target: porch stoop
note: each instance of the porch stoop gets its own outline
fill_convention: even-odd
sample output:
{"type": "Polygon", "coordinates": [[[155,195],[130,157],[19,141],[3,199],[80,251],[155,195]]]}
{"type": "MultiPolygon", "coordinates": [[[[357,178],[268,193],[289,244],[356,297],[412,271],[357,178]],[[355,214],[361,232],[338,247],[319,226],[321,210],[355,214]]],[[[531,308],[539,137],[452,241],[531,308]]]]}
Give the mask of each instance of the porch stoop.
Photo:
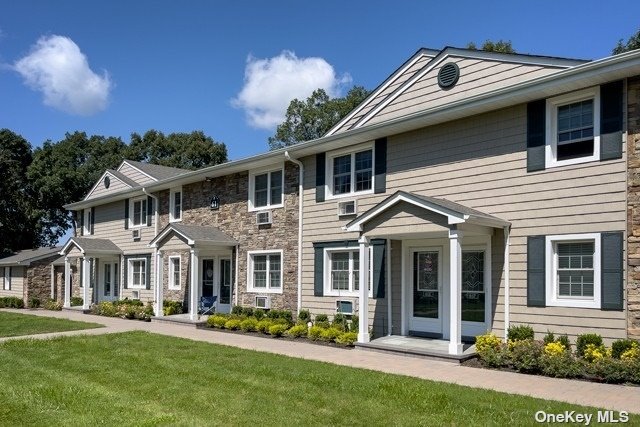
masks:
{"type": "Polygon", "coordinates": [[[445,361],[455,363],[461,363],[472,358],[476,356],[475,345],[465,344],[463,354],[459,355],[452,355],[448,353],[449,340],[432,339],[406,336],[386,336],[374,340],[368,343],[355,343],[356,348],[372,351],[403,355],[433,360],[445,361]]]}
{"type": "Polygon", "coordinates": [[[186,326],[192,326],[194,327],[203,326],[206,324],[208,316],[201,316],[200,320],[191,320],[188,313],[184,314],[174,315],[168,316],[152,317],[151,322],[155,323],[174,324],[178,324],[186,326]]]}

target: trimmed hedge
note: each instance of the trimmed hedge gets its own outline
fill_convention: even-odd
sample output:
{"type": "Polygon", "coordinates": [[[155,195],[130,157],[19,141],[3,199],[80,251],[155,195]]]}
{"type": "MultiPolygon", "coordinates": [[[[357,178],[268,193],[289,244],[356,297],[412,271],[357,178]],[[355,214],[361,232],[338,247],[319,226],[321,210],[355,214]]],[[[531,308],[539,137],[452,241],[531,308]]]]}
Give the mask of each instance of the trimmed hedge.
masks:
{"type": "Polygon", "coordinates": [[[24,302],[22,298],[14,297],[1,297],[0,300],[0,308],[14,308],[21,309],[25,307],[24,302]]]}

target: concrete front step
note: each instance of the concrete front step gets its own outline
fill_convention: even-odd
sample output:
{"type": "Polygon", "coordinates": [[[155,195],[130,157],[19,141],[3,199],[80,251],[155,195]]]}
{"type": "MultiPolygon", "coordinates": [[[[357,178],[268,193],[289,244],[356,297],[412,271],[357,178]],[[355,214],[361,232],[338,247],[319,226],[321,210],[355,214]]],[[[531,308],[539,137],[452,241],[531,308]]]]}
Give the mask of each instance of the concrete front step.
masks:
{"type": "Polygon", "coordinates": [[[193,321],[187,317],[169,316],[161,316],[159,317],[152,317],[151,320],[152,323],[169,324],[180,324],[180,325],[196,327],[206,325],[206,319],[204,319],[193,321]]]}

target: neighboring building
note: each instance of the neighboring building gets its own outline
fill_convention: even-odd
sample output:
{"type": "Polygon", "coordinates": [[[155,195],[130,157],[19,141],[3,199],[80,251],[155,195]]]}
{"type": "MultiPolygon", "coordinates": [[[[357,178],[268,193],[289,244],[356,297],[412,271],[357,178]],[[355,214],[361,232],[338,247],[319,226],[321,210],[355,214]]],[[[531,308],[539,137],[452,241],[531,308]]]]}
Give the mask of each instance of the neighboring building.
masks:
{"type": "Polygon", "coordinates": [[[59,286],[62,276],[62,267],[59,261],[60,257],[59,252],[61,247],[43,248],[20,251],[13,255],[0,259],[0,297],[7,297],[11,296],[23,299],[26,307],[31,299],[38,299],[42,304],[49,299],[56,299],[60,293],[59,286]]]}

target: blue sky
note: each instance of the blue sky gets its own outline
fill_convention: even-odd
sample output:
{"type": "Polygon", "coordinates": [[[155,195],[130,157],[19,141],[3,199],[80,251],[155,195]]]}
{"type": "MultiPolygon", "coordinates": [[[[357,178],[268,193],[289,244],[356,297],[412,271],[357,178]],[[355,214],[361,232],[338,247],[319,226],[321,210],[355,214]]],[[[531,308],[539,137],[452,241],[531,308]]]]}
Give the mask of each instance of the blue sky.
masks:
{"type": "Polygon", "coordinates": [[[227,144],[231,160],[268,150],[267,140],[292,97],[306,98],[314,86],[322,86],[335,95],[341,95],[354,84],[373,89],[420,47],[464,46],[471,41],[480,44],[485,40],[510,39],[518,52],[556,56],[592,59],[608,56],[619,38],[626,39],[640,28],[640,1],[540,1],[530,2],[496,1],[489,2],[469,1],[446,2],[420,1],[393,2],[371,1],[197,1],[181,2],[159,1],[22,1],[0,0],[0,126],[21,134],[36,147],[46,140],[61,140],[66,132],[80,130],[92,134],[121,136],[128,143],[131,132],[142,133],[152,128],[168,132],[199,130],[227,144]]]}

